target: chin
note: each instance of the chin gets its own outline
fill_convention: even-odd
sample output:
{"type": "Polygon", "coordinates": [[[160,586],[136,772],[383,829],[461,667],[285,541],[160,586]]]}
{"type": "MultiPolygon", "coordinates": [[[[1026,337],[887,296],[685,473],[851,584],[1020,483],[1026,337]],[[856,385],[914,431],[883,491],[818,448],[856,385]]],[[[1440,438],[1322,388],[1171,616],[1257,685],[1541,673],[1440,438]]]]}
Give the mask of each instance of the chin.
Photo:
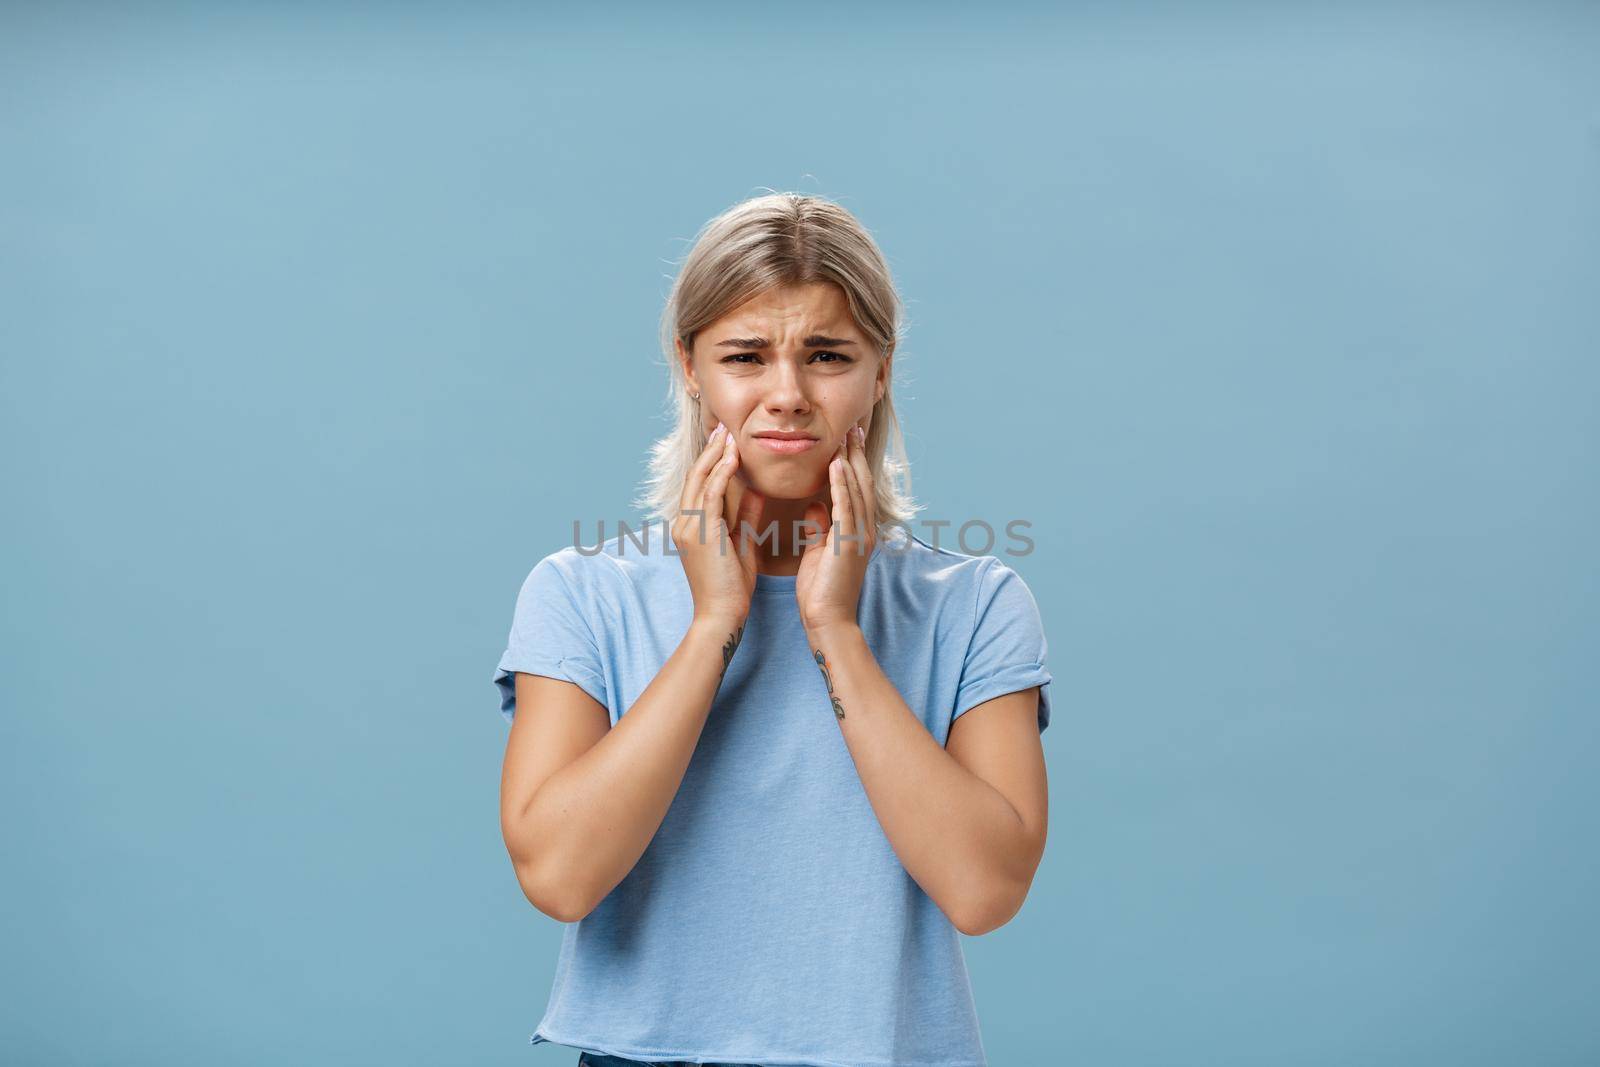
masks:
{"type": "Polygon", "coordinates": [[[742,466],[734,475],[738,479],[761,495],[770,499],[789,500],[809,499],[827,487],[826,469],[819,475],[814,472],[788,470],[776,475],[769,471],[752,471],[742,466]]]}

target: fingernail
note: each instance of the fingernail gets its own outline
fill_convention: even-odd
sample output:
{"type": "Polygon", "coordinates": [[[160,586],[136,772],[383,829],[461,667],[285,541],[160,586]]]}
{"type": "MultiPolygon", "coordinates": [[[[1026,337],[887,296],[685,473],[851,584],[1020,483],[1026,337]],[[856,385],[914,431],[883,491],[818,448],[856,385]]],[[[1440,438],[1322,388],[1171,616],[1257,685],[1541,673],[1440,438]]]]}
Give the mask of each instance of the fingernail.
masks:
{"type": "Polygon", "coordinates": [[[719,421],[709,436],[707,440],[714,440],[723,432],[724,428],[723,423],[719,421]]]}
{"type": "Polygon", "coordinates": [[[854,428],[854,432],[858,443],[864,444],[865,432],[865,428],[859,425],[854,428]]]}

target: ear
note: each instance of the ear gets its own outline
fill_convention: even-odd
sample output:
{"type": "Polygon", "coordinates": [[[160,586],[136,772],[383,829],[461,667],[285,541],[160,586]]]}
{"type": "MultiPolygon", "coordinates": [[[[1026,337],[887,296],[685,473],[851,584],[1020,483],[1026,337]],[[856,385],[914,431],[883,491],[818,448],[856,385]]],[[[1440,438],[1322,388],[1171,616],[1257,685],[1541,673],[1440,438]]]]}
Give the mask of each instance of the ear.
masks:
{"type": "Polygon", "coordinates": [[[681,338],[675,338],[674,342],[677,357],[682,368],[689,392],[696,393],[701,391],[700,385],[694,376],[692,354],[685,349],[681,338]]]}
{"type": "Polygon", "coordinates": [[[891,364],[893,353],[892,349],[880,362],[875,382],[875,394],[874,405],[882,400],[887,390],[890,378],[891,364]]]}

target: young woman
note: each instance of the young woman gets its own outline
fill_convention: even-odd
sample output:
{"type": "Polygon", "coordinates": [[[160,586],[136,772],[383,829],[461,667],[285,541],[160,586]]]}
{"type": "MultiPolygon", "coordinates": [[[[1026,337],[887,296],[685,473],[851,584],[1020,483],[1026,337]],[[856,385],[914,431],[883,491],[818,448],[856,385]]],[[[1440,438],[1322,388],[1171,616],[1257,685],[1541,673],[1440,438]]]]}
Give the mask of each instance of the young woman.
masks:
{"type": "Polygon", "coordinates": [[[496,680],[510,731],[502,782],[502,833],[520,885],[533,906],[566,924],[547,1011],[530,1040],[578,1047],[582,1065],[729,1064],[781,1067],[983,1067],[986,1061],[958,934],[979,935],[1006,923],[1022,905],[1046,843],[1047,789],[1040,735],[1050,719],[1046,642],[1035,601],[1017,573],[996,557],[957,553],[910,534],[909,480],[890,387],[900,305],[881,251],[849,211],[823,199],[775,193],[738,204],[705,226],[681,269],[662,321],[676,427],[655,446],[644,504],[653,520],[594,546],[567,545],[538,561],[522,586],[496,680]]]}

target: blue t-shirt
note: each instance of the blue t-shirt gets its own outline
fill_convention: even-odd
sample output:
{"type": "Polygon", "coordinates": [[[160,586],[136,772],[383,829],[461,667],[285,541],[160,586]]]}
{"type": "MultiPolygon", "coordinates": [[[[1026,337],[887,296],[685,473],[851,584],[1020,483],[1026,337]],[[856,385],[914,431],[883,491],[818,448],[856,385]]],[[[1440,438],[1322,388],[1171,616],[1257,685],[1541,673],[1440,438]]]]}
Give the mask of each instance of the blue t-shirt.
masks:
{"type": "MultiPolygon", "coordinates": [[[[629,874],[582,921],[566,924],[546,1012],[530,1039],[628,1058],[795,1067],[984,1067],[986,1061],[959,932],[899,862],[868,801],[798,615],[794,576],[759,575],[746,624],[677,793],[657,833],[629,874]]],[[[893,525],[876,546],[863,581],[857,619],[881,669],[935,739],[943,746],[954,718],[992,697],[1040,685],[1039,729],[1050,717],[1046,642],[1036,602],[1018,573],[998,558],[937,549],[893,525]]],[[[514,671],[572,680],[608,709],[612,726],[641,695],[684,637],[693,615],[689,582],[663,523],[652,521],[643,530],[579,550],[569,545],[539,560],[520,589],[509,639],[494,678],[508,723],[515,712],[514,671]]]]}

